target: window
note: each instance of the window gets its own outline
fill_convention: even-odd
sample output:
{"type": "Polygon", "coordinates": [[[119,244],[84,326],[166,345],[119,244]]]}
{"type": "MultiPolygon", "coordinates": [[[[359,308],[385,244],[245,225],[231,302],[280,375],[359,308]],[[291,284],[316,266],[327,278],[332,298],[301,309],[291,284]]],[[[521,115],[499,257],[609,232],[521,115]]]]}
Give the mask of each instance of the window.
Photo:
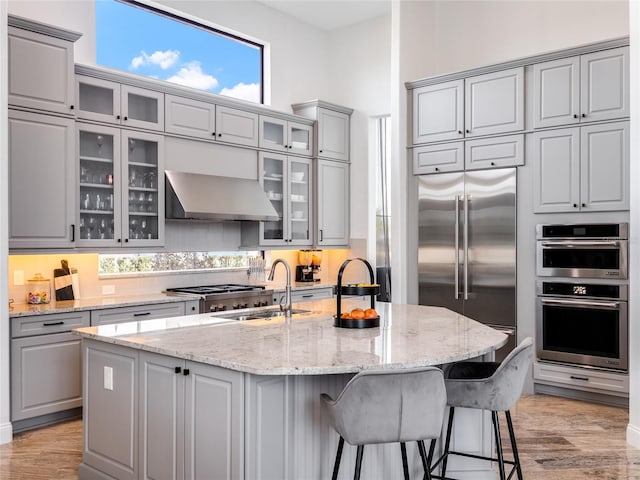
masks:
{"type": "Polygon", "coordinates": [[[126,71],[206,91],[259,103],[263,103],[263,45],[223,32],[192,19],[188,19],[133,0],[97,0],[96,4],[96,63],[103,66],[126,71]]]}
{"type": "Polygon", "coordinates": [[[246,269],[262,263],[262,252],[254,251],[237,252],[186,252],[164,253],[99,254],[99,275],[112,274],[145,273],[191,271],[197,270],[246,269]]]}

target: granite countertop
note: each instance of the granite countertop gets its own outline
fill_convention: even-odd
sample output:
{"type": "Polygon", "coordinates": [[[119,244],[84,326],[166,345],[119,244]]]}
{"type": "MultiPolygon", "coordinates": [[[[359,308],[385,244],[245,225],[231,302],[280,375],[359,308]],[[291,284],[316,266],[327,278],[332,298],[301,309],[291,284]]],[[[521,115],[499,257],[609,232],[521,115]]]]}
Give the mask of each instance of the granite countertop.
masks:
{"type": "MultiPolygon", "coordinates": [[[[381,317],[380,327],[363,329],[346,329],[333,327],[334,299],[326,299],[321,301],[298,303],[294,307],[310,310],[307,314],[295,314],[290,324],[286,324],[282,318],[241,321],[229,320],[213,314],[204,314],[76,329],[75,333],[86,338],[254,374],[267,375],[313,375],[357,372],[366,369],[395,369],[443,364],[473,358],[490,352],[506,343],[507,338],[505,334],[444,308],[413,305],[378,303],[376,308],[381,317]]],[[[360,300],[344,301],[343,309],[359,306],[366,307],[368,302],[360,300]]]]}
{"type": "Polygon", "coordinates": [[[190,300],[198,300],[200,296],[182,295],[178,296],[159,293],[160,294],[120,295],[115,295],[77,299],[75,300],[53,301],[48,304],[13,304],[9,312],[9,317],[16,317],[49,314],[66,313],[85,310],[95,310],[111,308],[163,303],[169,303],[182,302],[190,300]]]}

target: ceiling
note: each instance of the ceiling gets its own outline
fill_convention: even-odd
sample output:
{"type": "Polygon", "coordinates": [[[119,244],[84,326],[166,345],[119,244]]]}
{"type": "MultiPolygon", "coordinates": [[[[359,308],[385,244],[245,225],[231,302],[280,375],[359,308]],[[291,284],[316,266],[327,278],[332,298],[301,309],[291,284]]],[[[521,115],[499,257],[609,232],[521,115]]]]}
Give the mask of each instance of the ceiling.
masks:
{"type": "Polygon", "coordinates": [[[354,24],[389,13],[391,9],[391,0],[257,0],[268,6],[318,28],[328,31],[354,24]]]}

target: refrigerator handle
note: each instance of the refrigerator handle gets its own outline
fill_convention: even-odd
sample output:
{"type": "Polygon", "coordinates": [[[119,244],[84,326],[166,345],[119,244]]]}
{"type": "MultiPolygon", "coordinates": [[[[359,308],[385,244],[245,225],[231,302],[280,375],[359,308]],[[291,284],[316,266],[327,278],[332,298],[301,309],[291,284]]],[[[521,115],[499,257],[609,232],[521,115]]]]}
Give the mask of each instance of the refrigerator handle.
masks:
{"type": "Polygon", "coordinates": [[[463,204],[464,212],[463,235],[464,260],[463,271],[464,296],[464,300],[468,300],[469,289],[468,280],[468,235],[469,205],[470,195],[463,195],[464,206],[463,204]]]}
{"type": "Polygon", "coordinates": [[[454,245],[454,285],[455,293],[454,298],[458,301],[460,292],[459,285],[459,267],[460,263],[459,252],[459,220],[460,222],[459,213],[459,199],[458,195],[455,195],[454,200],[455,222],[454,245]]]}

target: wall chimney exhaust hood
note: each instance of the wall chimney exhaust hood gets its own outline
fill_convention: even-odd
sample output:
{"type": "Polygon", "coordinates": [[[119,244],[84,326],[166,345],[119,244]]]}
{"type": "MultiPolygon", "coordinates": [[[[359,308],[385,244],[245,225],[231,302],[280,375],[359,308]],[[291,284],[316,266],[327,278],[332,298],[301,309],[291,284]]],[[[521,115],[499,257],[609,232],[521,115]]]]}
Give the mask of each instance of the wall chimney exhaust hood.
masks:
{"type": "Polygon", "coordinates": [[[165,171],[166,183],[166,219],[197,219],[214,221],[241,220],[266,221],[279,221],[279,216],[257,180],[252,180],[228,177],[172,171],[165,171]]]}

